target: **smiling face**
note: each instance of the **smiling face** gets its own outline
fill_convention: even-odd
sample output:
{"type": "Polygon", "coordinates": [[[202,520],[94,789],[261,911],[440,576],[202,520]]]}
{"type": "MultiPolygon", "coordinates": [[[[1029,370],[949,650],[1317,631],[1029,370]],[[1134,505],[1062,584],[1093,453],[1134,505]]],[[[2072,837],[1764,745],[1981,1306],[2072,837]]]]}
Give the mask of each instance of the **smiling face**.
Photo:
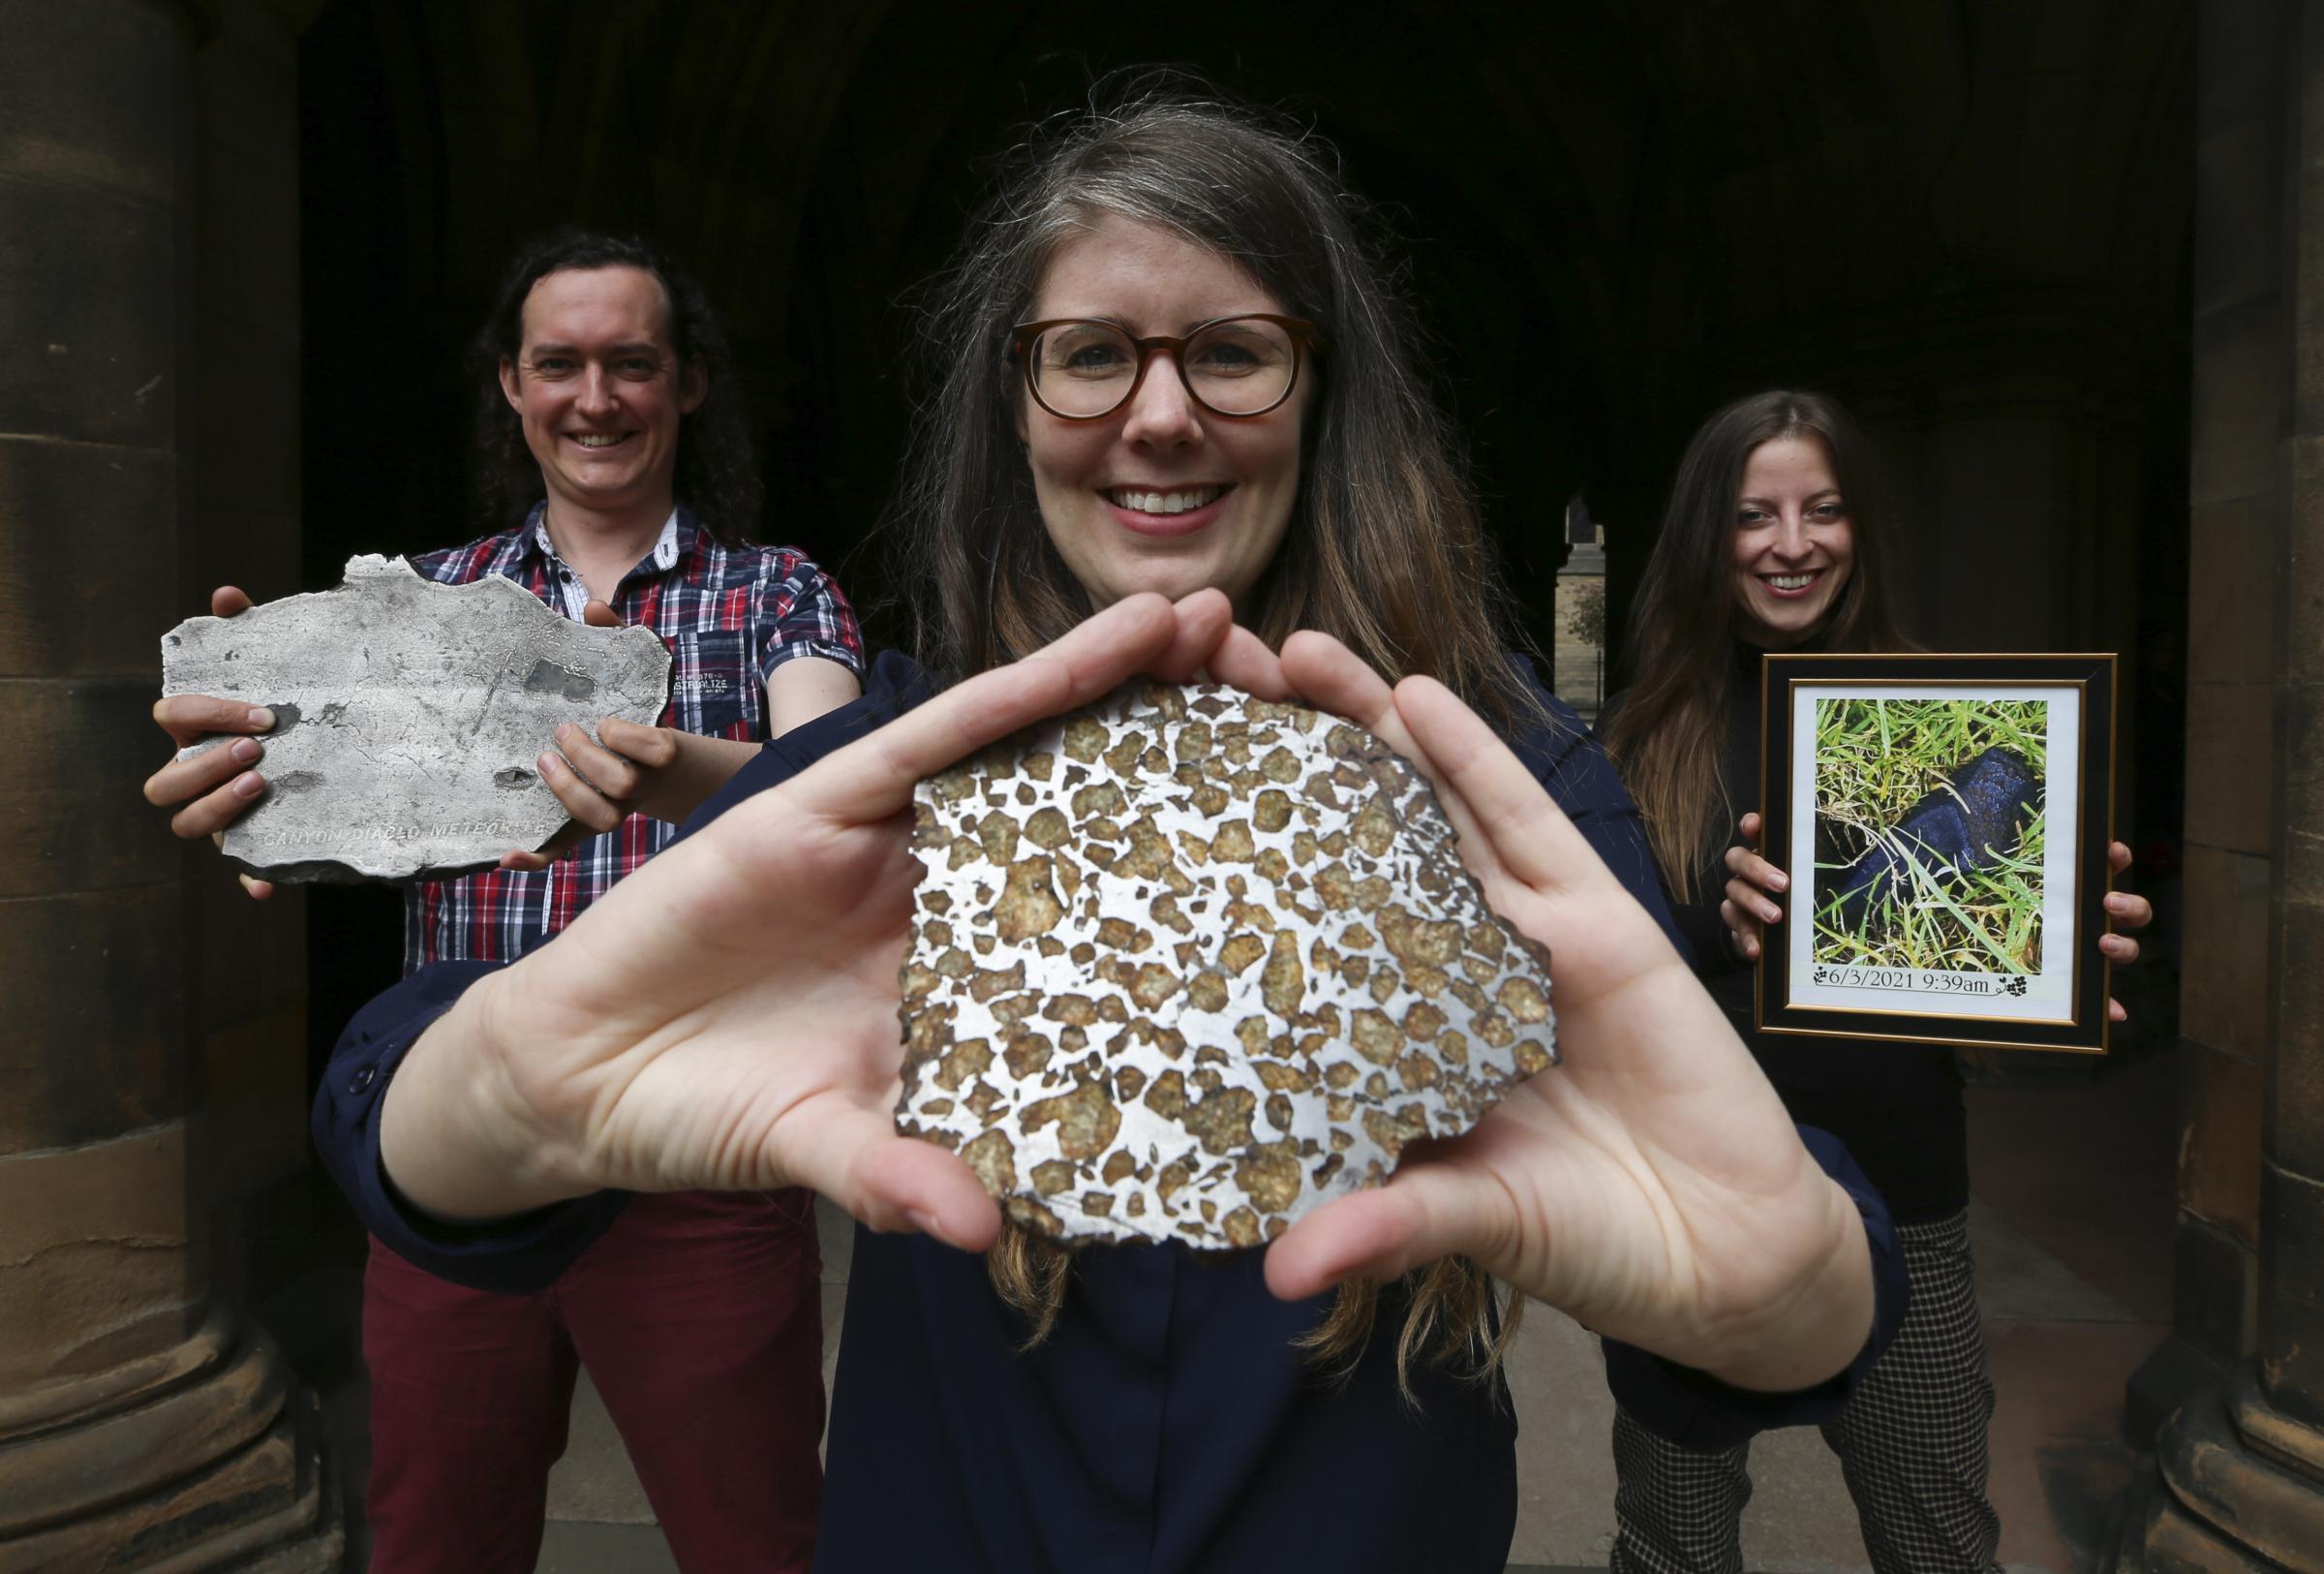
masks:
{"type": "Polygon", "coordinates": [[[1733,538],[1734,586],[1740,633],[1748,642],[1770,650],[1798,645],[1823,627],[1848,581],[1853,563],[1853,534],[1847,504],[1840,490],[1823,442],[1813,436],[1793,436],[1764,442],[1748,455],[1740,483],[1733,538]]]}
{"type": "Polygon", "coordinates": [[[522,307],[520,355],[501,364],[502,388],[517,414],[554,509],[594,512],[667,512],[671,505],[682,417],[699,407],[707,387],[698,369],[682,371],[668,335],[669,304],[659,281],[641,268],[618,265],[552,272],[535,282],[522,307]]]}
{"type": "MultiPolygon", "coordinates": [[[[1176,598],[1209,586],[1224,589],[1239,607],[1273,557],[1288,528],[1299,486],[1301,426],[1314,379],[1304,374],[1289,399],[1263,416],[1227,418],[1197,406],[1165,352],[1154,355],[1135,392],[1121,408],[1099,419],[1066,421],[1039,407],[1018,384],[1017,412],[1044,527],[1067,566],[1099,609],[1138,591],[1156,591],[1176,598]]],[[[1289,310],[1234,262],[1194,243],[1147,226],[1109,216],[1059,248],[1043,276],[1027,320],[1098,319],[1116,324],[1134,337],[1180,334],[1216,318],[1289,310]]]]}

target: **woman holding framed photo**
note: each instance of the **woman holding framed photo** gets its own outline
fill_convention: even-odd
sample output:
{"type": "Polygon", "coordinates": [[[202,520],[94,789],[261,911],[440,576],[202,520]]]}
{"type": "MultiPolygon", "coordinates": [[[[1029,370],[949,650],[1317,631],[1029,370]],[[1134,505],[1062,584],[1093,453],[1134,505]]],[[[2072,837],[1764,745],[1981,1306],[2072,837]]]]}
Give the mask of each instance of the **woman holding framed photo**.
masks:
{"type": "MultiPolygon", "coordinates": [[[[1789,878],[1759,854],[1760,657],[1775,651],[1888,652],[1911,649],[1895,606],[1894,523],[1867,437],[1834,400],[1778,389],[1736,401],[1710,417],[1688,444],[1632,619],[1631,679],[1604,725],[1605,738],[1644,816],[1672,909],[1703,977],[1798,1122],[1837,1135],[1887,1199],[1904,1244],[1913,1300],[1896,1341],[1822,1435],[1841,1460],[1872,1565],[1880,1574],[1981,1573],[1995,1568],[2000,1521],[1985,1496],[1988,1423],[1995,1404],[1975,1302],[1968,1230],[1967,1118],[1954,1051],[1940,1045],[1779,1037],[1754,1031],[1753,974],[1764,926],[1783,919],[1789,878]]],[[[1655,1435],[1618,1405],[1615,1571],[1740,1571],[1739,1521],[1751,1492],[1745,1443],[1716,1451],[1691,1449],[1655,1435]]],[[[2141,928],[2153,914],[2144,898],[2116,891],[2104,910],[2121,928],[2141,928]]],[[[2135,960],[2137,941],[2111,933],[2097,942],[2114,963],[2135,960]]],[[[2110,857],[2119,874],[2130,855],[2117,843],[2110,857]]]]}

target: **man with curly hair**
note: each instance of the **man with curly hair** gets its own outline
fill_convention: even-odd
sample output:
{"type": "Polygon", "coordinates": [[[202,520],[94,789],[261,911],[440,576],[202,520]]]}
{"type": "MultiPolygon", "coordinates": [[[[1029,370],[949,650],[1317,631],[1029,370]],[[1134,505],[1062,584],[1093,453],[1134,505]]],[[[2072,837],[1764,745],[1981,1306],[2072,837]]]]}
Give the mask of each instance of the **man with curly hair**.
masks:
{"type": "MultiPolygon", "coordinates": [[[[641,241],[566,230],[518,258],[476,342],[478,516],[491,535],[412,559],[421,575],[451,585],[502,574],[572,619],[650,626],[672,649],[673,697],[656,728],[603,720],[596,738],[566,725],[538,765],[575,820],[563,857],[512,852],[500,869],[408,888],[406,964],[508,961],[541,944],[671,839],[677,822],[773,737],[855,696],[863,660],[857,623],[840,589],[798,550],[749,542],[762,495],[722,332],[696,286],[641,241]]],[[[547,1290],[514,1295],[463,1287],[415,1267],[374,1238],[365,1281],[363,1342],[372,1391],[372,1466],[368,1499],[375,1574],[530,1574],[539,1557],[548,1469],[563,1451],[576,1371],[586,1365],[615,1422],[681,1566],[690,1571],[805,1571],[811,1556],[820,1487],[820,1274],[810,1194],[641,1193],[547,1290]]],[[[209,835],[263,793],[260,742],[249,737],[156,775],[147,796],[164,803],[198,797],[172,822],[180,835],[209,835]]],[[[265,730],[246,706],[180,695],[156,710],[173,737],[265,730]]],[[[249,604],[229,588],[213,599],[221,615],[249,604]]]]}

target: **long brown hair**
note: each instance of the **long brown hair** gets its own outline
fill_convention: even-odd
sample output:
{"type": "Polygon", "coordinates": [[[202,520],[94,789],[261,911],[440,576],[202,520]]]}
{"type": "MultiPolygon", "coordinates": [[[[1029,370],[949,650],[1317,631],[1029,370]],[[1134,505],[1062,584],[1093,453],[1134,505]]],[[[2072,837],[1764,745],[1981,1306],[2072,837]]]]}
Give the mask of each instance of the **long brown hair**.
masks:
{"type": "MultiPolygon", "coordinates": [[[[951,266],[923,293],[922,345],[930,361],[893,527],[919,621],[921,658],[933,671],[960,676],[1024,658],[1088,616],[1091,602],[1046,534],[1015,430],[1021,387],[1005,355],[1011,326],[1027,316],[1049,261],[1065,241],[1109,215],[1164,230],[1237,262],[1290,313],[1317,323],[1325,348],[1311,362],[1319,385],[1304,424],[1300,489],[1283,544],[1238,616],[1273,646],[1303,627],[1333,634],[1389,678],[1431,674],[1507,730],[1546,722],[1546,713],[1511,666],[1502,595],[1458,445],[1420,372],[1418,330],[1369,232],[1368,210],[1340,186],[1331,153],[1319,139],[1250,110],[1183,93],[1180,78],[1133,83],[1119,103],[1056,121],[1025,144],[951,266]]],[[[1521,1303],[1496,1317],[1494,1281],[1471,1262],[1454,1258],[1412,1275],[1397,1370],[1424,1349],[1439,1362],[1472,1350],[1483,1373],[1497,1366],[1521,1303]]],[[[1028,1345],[1047,1336],[1070,1288],[1070,1259],[1052,1244],[1011,1224],[987,1259],[995,1288],[1028,1319],[1028,1345]]],[[[1351,1365],[1371,1335],[1380,1286],[1350,1282],[1305,1344],[1323,1361],[1351,1365]]]]}
{"type": "Polygon", "coordinates": [[[1732,803],[1719,763],[1731,707],[1745,698],[1736,692],[1734,547],[1739,489],[1748,457],[1765,442],[1806,437],[1822,443],[1852,526],[1852,569],[1817,638],[1822,649],[1875,651],[1908,648],[1889,581],[1893,509],[1870,440],[1843,407],[1820,393],[1773,390],[1739,399],[1717,412],[1694,434],[1678,466],[1664,519],[1632,614],[1628,682],[1605,739],[1644,817],[1650,842],[1666,880],[1682,902],[1700,899],[1701,875],[1733,823],[1721,813],[1732,803]]]}

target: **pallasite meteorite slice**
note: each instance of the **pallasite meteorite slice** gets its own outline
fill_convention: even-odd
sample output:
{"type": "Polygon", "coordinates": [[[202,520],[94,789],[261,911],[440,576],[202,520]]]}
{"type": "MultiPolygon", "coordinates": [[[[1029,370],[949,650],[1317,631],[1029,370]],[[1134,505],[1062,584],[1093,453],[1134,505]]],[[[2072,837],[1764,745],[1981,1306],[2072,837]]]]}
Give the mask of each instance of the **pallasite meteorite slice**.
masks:
{"type": "Polygon", "coordinates": [[[1424,777],[1370,733],[1333,718],[1216,687],[1132,684],[1087,709],[1007,741],[918,787],[915,846],[926,869],[902,985],[906,1055],[897,1128],[958,1151],[1020,1223],[1066,1240],[1179,1239],[1208,1249],[1260,1245],[1325,1199],[1386,1180],[1409,1140],[1464,1133],[1517,1081],[1555,1063],[1546,951],[1493,913],[1456,852],[1454,834],[1424,777]]]}

